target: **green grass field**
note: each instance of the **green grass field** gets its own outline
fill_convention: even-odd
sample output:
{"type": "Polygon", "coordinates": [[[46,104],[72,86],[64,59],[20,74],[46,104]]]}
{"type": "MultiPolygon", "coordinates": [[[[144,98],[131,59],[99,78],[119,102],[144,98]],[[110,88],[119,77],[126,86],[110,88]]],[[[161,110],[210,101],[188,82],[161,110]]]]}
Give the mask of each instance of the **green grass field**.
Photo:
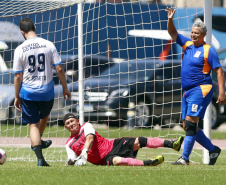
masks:
{"type": "MultiPolygon", "coordinates": [[[[96,166],[89,163],[85,166],[78,167],[74,166],[64,166],[64,162],[48,162],[52,167],[37,167],[36,162],[16,161],[10,161],[1,166],[0,167],[0,184],[3,185],[38,185],[42,184],[55,185],[67,184],[90,185],[112,185],[117,184],[128,185],[159,184],[157,185],[170,184],[193,184],[197,185],[201,184],[205,185],[212,184],[216,185],[219,184],[225,185],[225,180],[224,176],[226,172],[225,164],[226,165],[225,159],[226,153],[224,150],[215,165],[211,166],[200,164],[194,164],[187,166],[172,166],[170,162],[166,162],[156,167],[139,167],[117,166],[96,166]]],[[[152,155],[157,155],[162,152],[162,149],[158,149],[154,150],[151,150],[152,155]]],[[[201,162],[199,157],[192,154],[192,159],[201,162]]],[[[173,160],[177,158],[176,156],[170,158],[173,160]]],[[[138,158],[143,159],[138,153],[138,158]]],[[[202,152],[197,150],[196,152],[200,153],[202,152]]],[[[169,155],[164,157],[169,158],[169,155]]]]}
{"type": "MultiPolygon", "coordinates": [[[[107,184],[112,185],[116,184],[129,185],[144,185],[149,184],[156,185],[193,184],[197,185],[220,184],[226,184],[224,176],[226,172],[226,160],[226,150],[223,150],[217,162],[214,166],[210,166],[202,164],[202,150],[196,150],[190,155],[190,160],[195,162],[188,166],[174,166],[170,164],[180,156],[182,151],[178,152],[178,153],[169,149],[143,149],[139,151],[137,158],[142,160],[162,154],[167,162],[155,167],[107,166],[96,166],[89,163],[85,166],[78,167],[74,166],[64,166],[65,162],[60,161],[56,159],[66,159],[66,151],[61,148],[55,148],[51,147],[48,149],[43,151],[46,159],[52,167],[37,167],[34,153],[27,148],[25,148],[14,150],[7,149],[7,154],[10,159],[17,159],[8,161],[4,165],[0,166],[0,185],[38,185],[42,184],[51,185],[72,184],[78,185],[82,184],[95,185],[103,185],[107,184]],[[22,155],[24,160],[18,159],[17,156],[21,156],[22,155]]],[[[97,129],[102,136],[111,138],[127,136],[157,136],[172,135],[172,139],[178,134],[184,134],[184,131],[174,131],[170,129],[162,129],[161,131],[152,129],[139,129],[131,130],[111,128],[109,132],[107,129],[97,129]]],[[[2,124],[0,128],[1,137],[6,137],[17,136],[24,137],[28,135],[28,128],[10,125],[8,126],[2,124]]],[[[66,137],[70,134],[66,132],[63,127],[58,127],[52,126],[46,129],[45,134],[47,134],[51,137],[66,137]]],[[[226,133],[218,131],[212,131],[212,139],[226,139],[226,133]]]]}
{"type": "MultiPolygon", "coordinates": [[[[163,129],[159,130],[151,129],[147,129],[141,128],[129,130],[125,128],[110,127],[109,129],[103,128],[96,128],[96,132],[97,130],[103,137],[110,138],[115,138],[127,136],[137,137],[142,135],[143,136],[149,137],[149,136],[153,137],[164,136],[168,136],[168,138],[175,138],[175,136],[180,135],[184,135],[184,131],[176,131],[172,129],[163,129]]],[[[29,136],[29,127],[27,126],[12,125],[0,124],[0,137],[13,137],[11,136],[18,137],[24,137],[29,136]]],[[[65,130],[64,126],[58,126],[54,125],[46,128],[43,137],[69,137],[69,132],[65,130]]],[[[212,130],[212,139],[226,139],[226,135],[225,132],[218,131],[214,130],[212,130]]]]}

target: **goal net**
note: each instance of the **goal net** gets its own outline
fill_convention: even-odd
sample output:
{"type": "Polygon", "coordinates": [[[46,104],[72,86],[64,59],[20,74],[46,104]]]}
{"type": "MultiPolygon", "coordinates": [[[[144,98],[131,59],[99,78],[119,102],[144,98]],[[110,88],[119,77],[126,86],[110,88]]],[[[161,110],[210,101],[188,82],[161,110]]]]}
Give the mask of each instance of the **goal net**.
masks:
{"type": "MultiPolygon", "coordinates": [[[[79,1],[69,0],[59,1],[55,0],[15,1],[0,1],[0,55],[0,87],[1,91],[0,100],[0,148],[6,149],[8,160],[18,160],[37,161],[34,152],[30,150],[29,125],[24,125],[21,121],[21,114],[15,110],[13,105],[14,99],[13,72],[12,72],[14,49],[25,40],[19,30],[19,22],[22,18],[29,17],[35,23],[37,35],[54,43],[61,56],[67,78],[68,86],[72,93],[72,100],[68,102],[63,100],[62,89],[56,74],[54,74],[55,90],[54,106],[49,118],[47,126],[43,135],[43,139],[51,139],[53,143],[50,148],[42,150],[47,161],[66,161],[65,143],[69,135],[62,123],[63,115],[68,112],[79,114],[78,74],[83,71],[84,97],[84,119],[93,124],[97,132],[103,136],[111,139],[125,136],[134,137],[142,136],[147,137],[158,137],[166,139],[174,139],[184,134],[181,127],[181,96],[180,73],[182,50],[176,44],[172,42],[167,33],[167,15],[165,11],[167,4],[161,4],[156,1],[134,1],[130,2],[126,1],[91,2],[87,1],[82,3],[83,32],[82,36],[83,44],[83,70],[79,72],[78,65],[79,42],[78,31],[78,14],[77,10],[79,1]]],[[[172,5],[177,9],[174,21],[178,30],[185,33],[190,30],[194,19],[203,13],[203,8],[188,8],[172,5]]],[[[166,161],[174,161],[182,154],[169,149],[161,149],[157,154],[164,154],[166,161]]],[[[156,155],[152,150],[142,150],[140,156],[144,158],[156,155]]],[[[198,0],[191,0],[185,5],[187,7],[198,2],[198,0]]],[[[194,152],[190,158],[197,156],[202,154],[194,152]]]]}

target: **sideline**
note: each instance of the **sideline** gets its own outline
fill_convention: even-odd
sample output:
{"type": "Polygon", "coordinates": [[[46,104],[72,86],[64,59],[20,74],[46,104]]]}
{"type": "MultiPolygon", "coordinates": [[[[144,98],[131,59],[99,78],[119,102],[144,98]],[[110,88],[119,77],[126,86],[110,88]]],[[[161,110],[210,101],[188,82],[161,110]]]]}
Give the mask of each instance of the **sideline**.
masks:
{"type": "MultiPolygon", "coordinates": [[[[16,138],[10,137],[6,138],[4,137],[0,137],[0,147],[30,147],[31,143],[30,142],[30,138],[16,138]]],[[[65,147],[65,144],[68,138],[64,138],[48,137],[44,137],[41,139],[46,140],[52,140],[53,143],[52,143],[51,147],[55,147],[59,148],[61,147],[65,147]]],[[[218,146],[219,147],[223,150],[226,150],[226,139],[215,139],[211,141],[213,144],[218,146]]],[[[203,147],[199,144],[196,141],[194,147],[196,149],[203,149],[203,147]]],[[[182,147],[183,149],[183,145],[182,143],[182,147]]]]}
{"type": "MultiPolygon", "coordinates": [[[[0,147],[30,147],[31,144],[30,139],[29,137],[22,138],[12,137],[0,137],[0,147]]],[[[53,143],[52,143],[51,147],[55,147],[59,148],[61,147],[65,147],[65,144],[68,138],[67,137],[63,138],[49,137],[44,137],[41,139],[45,140],[49,140],[48,139],[52,140],[53,143]]],[[[222,149],[222,150],[226,150],[226,139],[213,139],[212,141],[214,145],[216,145],[222,149]]],[[[216,130],[226,133],[226,123],[222,123],[216,130]]],[[[197,149],[203,149],[203,147],[196,142],[195,143],[194,148],[197,149]]],[[[176,126],[172,129],[175,130],[180,131],[184,129],[179,126],[176,126]]],[[[97,125],[93,124],[95,128],[96,127],[100,127],[100,125],[97,125]]],[[[182,145],[182,150],[183,148],[183,143],[182,145]]],[[[112,139],[111,137],[110,139],[112,139]]]]}

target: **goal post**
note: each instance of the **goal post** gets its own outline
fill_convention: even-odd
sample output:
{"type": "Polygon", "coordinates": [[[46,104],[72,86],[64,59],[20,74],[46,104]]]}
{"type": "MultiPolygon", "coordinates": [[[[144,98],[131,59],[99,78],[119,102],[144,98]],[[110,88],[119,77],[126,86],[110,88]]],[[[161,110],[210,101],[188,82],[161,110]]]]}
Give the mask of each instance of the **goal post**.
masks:
{"type": "MultiPolygon", "coordinates": [[[[205,0],[204,13],[204,21],[208,31],[206,37],[206,43],[209,43],[207,44],[212,45],[212,1],[210,0],[205,0]]],[[[211,139],[211,135],[212,117],[212,104],[211,102],[207,108],[204,119],[204,132],[206,136],[210,139],[211,139]]],[[[203,162],[204,164],[208,164],[209,162],[209,152],[204,147],[203,152],[203,162]]]]}
{"type": "MultiPolygon", "coordinates": [[[[35,23],[37,35],[54,43],[62,59],[62,65],[68,78],[68,86],[73,95],[70,102],[63,101],[62,88],[57,78],[55,82],[55,95],[54,104],[43,138],[53,140],[51,147],[43,151],[46,161],[66,161],[65,143],[69,134],[62,125],[63,115],[68,112],[79,114],[81,123],[88,121],[93,124],[99,134],[110,139],[123,136],[134,137],[142,136],[147,137],[159,137],[165,139],[175,139],[184,134],[181,124],[181,102],[182,92],[180,80],[180,72],[182,51],[176,44],[171,41],[167,32],[167,14],[165,10],[168,5],[159,3],[159,1],[146,2],[142,1],[135,1],[127,2],[114,0],[106,2],[100,1],[96,2],[73,0],[36,0],[32,1],[26,0],[0,1],[0,20],[2,24],[0,39],[8,46],[4,48],[0,48],[1,60],[7,67],[4,73],[8,80],[5,84],[2,72],[0,70],[0,88],[3,92],[0,96],[0,147],[6,150],[9,160],[25,160],[32,161],[36,160],[34,153],[30,151],[29,126],[21,123],[21,114],[16,111],[13,105],[14,99],[12,73],[14,49],[25,40],[19,31],[19,22],[22,18],[29,17],[35,23]]],[[[193,19],[203,13],[204,7],[191,9],[174,6],[177,10],[174,20],[177,29],[183,33],[187,33],[191,28],[193,19]]],[[[181,154],[170,149],[161,149],[159,154],[164,154],[166,162],[171,162],[177,159],[181,154]]],[[[151,153],[146,150],[140,154],[143,158],[150,157],[151,153]]],[[[203,157],[194,151],[190,160],[196,162],[195,156],[203,157]]],[[[193,4],[199,0],[192,0],[188,4],[193,4]]]]}

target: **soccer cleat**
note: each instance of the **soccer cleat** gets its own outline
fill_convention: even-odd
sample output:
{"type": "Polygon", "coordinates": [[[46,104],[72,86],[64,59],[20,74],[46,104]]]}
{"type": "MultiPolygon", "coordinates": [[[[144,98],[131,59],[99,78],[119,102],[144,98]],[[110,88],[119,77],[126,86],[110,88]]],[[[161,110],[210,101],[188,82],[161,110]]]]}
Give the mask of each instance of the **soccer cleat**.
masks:
{"type": "Polygon", "coordinates": [[[180,151],[181,146],[184,140],[184,137],[180,136],[177,140],[174,140],[172,146],[173,144],[173,149],[177,151],[180,151]]]}
{"type": "Polygon", "coordinates": [[[214,165],[221,152],[221,149],[219,147],[215,146],[215,149],[211,152],[209,152],[210,162],[209,160],[209,165],[214,165]]]}
{"type": "Polygon", "coordinates": [[[157,158],[151,159],[144,161],[144,165],[147,166],[156,166],[164,162],[164,156],[160,155],[159,156],[155,157],[157,158]]]}
{"type": "Polygon", "coordinates": [[[45,167],[43,166],[48,167],[51,166],[43,159],[38,159],[37,166],[40,167],[45,167]]]}
{"type": "Polygon", "coordinates": [[[189,161],[188,161],[181,156],[178,160],[172,163],[172,165],[189,165],[189,161]]]}
{"type": "MultiPolygon", "coordinates": [[[[47,140],[45,141],[41,140],[41,143],[42,149],[48,148],[52,143],[52,140],[47,140]]],[[[31,144],[31,149],[33,152],[34,148],[31,144]]]]}

